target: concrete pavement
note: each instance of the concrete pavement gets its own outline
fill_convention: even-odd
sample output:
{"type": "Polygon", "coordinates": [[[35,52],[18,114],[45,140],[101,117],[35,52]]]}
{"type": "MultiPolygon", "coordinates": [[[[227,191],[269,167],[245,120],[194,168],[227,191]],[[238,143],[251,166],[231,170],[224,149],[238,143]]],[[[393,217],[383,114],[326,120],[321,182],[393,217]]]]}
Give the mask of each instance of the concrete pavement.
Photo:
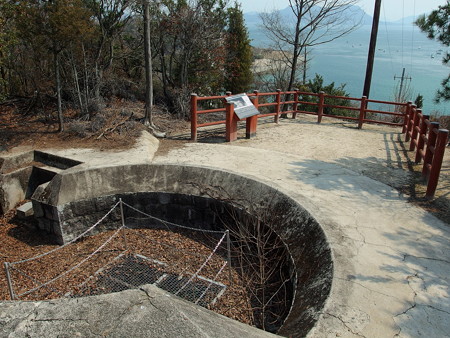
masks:
{"type": "Polygon", "coordinates": [[[450,227],[422,209],[411,204],[395,190],[384,184],[333,163],[307,159],[300,156],[242,146],[191,143],[154,160],[155,163],[176,163],[220,168],[257,179],[279,189],[293,198],[308,210],[321,224],[331,244],[334,260],[334,276],[331,294],[316,327],[309,333],[310,337],[351,337],[355,336],[374,337],[415,337],[419,336],[440,337],[450,337],[450,227]]]}

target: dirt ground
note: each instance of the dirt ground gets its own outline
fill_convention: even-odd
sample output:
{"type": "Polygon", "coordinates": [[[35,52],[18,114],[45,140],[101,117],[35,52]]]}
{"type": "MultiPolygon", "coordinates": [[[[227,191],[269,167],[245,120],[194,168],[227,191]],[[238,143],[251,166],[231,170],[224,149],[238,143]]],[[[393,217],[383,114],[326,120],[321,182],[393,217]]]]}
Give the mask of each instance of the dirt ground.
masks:
{"type": "MultiPolygon", "coordinates": [[[[13,101],[0,105],[0,153],[6,151],[36,148],[44,149],[49,148],[53,149],[70,148],[115,149],[128,149],[133,147],[142,130],[147,128],[141,123],[144,116],[144,104],[140,102],[133,102],[116,99],[107,104],[101,113],[96,114],[90,117],[91,121],[87,120],[89,116],[79,116],[73,111],[69,109],[65,112],[66,122],[62,134],[58,130],[59,126],[54,115],[26,112],[21,101],[13,101]]],[[[191,126],[188,121],[178,119],[155,108],[154,117],[154,123],[158,129],[167,132],[169,136],[174,133],[181,134],[191,126]]]]}

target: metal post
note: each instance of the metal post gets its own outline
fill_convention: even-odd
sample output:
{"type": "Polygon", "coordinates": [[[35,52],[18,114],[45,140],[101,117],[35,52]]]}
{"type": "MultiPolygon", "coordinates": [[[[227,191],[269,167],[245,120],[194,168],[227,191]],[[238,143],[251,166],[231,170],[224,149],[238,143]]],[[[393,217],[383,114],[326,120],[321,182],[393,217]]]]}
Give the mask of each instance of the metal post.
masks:
{"type": "Polygon", "coordinates": [[[229,230],[226,230],[227,248],[227,255],[228,265],[229,275],[229,279],[230,287],[232,284],[232,274],[231,257],[231,244],[229,230]]]}
{"type": "Polygon", "coordinates": [[[128,250],[128,246],[127,241],[125,229],[125,221],[123,207],[123,202],[121,198],[119,199],[120,203],[120,210],[121,214],[122,228],[123,239],[124,239],[125,250],[128,250]]]}
{"type": "Polygon", "coordinates": [[[9,270],[9,264],[8,262],[4,262],[5,272],[6,274],[8,287],[11,300],[15,300],[16,299],[14,294],[13,285],[12,287],[12,282],[9,270]]]}

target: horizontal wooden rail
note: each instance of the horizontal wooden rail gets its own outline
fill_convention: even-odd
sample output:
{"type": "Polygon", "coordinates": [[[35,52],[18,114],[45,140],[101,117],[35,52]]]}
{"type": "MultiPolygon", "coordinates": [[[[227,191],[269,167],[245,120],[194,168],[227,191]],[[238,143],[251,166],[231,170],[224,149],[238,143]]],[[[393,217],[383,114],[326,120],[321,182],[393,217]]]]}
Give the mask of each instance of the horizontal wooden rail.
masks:
{"type": "MultiPolygon", "coordinates": [[[[257,102],[257,107],[264,109],[257,118],[274,116],[274,122],[278,124],[280,114],[291,114],[294,119],[298,114],[317,115],[317,123],[321,123],[323,117],[334,118],[358,122],[358,128],[362,128],[364,123],[375,123],[393,126],[403,126],[403,133],[408,129],[408,123],[412,123],[409,119],[408,108],[411,103],[403,103],[368,99],[364,97],[360,98],[330,95],[323,92],[318,93],[306,92],[296,90],[283,92],[279,90],[272,92],[262,92],[255,91],[246,95],[257,102]],[[395,107],[399,107],[406,111],[385,111],[378,109],[374,109],[367,107],[371,102],[382,106],[395,107]],[[383,116],[392,116],[397,117],[403,122],[399,123],[379,120],[372,116],[376,117],[383,116]],[[342,100],[348,102],[349,106],[338,104],[333,104],[328,100],[342,100]],[[346,116],[341,113],[346,111],[351,116],[346,116]]],[[[191,99],[191,139],[196,141],[198,128],[207,126],[220,124],[218,121],[202,123],[197,122],[199,115],[204,115],[216,113],[226,113],[224,101],[225,97],[231,95],[228,91],[226,95],[206,96],[202,97],[192,94],[191,99]],[[207,100],[211,108],[199,107],[200,102],[205,102],[207,100]]]]}

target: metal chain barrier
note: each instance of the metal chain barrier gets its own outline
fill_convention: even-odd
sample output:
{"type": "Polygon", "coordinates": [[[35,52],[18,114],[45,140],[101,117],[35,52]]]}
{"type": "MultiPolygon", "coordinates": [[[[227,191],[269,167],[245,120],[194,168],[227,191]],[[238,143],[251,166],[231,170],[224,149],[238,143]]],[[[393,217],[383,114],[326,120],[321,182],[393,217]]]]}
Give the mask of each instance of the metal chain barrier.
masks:
{"type": "Polygon", "coordinates": [[[4,264],[11,299],[36,300],[60,297],[77,297],[115,292],[141,287],[146,284],[151,284],[202,306],[213,304],[226,291],[226,284],[231,285],[231,274],[222,274],[226,266],[230,266],[229,235],[228,231],[219,231],[198,229],[166,221],[141,211],[119,200],[103,217],[81,234],[66,244],[31,258],[4,264]],[[124,206],[142,215],[150,221],[157,221],[164,225],[166,229],[131,228],[127,227],[124,215],[124,206]],[[86,236],[97,228],[118,206],[121,210],[121,222],[112,233],[101,233],[94,236],[86,236]],[[65,269],[54,276],[44,268],[57,261],[65,269]]]}

